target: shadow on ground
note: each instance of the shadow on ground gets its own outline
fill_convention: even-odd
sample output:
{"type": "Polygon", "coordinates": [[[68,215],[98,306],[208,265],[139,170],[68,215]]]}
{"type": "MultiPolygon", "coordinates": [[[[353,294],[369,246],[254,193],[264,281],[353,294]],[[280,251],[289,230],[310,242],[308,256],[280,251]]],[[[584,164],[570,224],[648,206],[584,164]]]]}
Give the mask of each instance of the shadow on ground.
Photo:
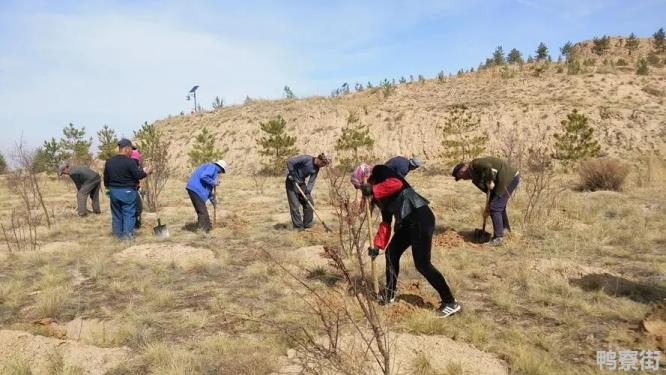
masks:
{"type": "Polygon", "coordinates": [[[586,291],[603,291],[605,294],[616,297],[626,297],[636,302],[643,303],[659,302],[666,298],[666,289],[653,285],[647,285],[638,283],[634,281],[607,273],[598,273],[596,274],[589,274],[579,278],[569,280],[571,284],[577,286],[586,291]]]}

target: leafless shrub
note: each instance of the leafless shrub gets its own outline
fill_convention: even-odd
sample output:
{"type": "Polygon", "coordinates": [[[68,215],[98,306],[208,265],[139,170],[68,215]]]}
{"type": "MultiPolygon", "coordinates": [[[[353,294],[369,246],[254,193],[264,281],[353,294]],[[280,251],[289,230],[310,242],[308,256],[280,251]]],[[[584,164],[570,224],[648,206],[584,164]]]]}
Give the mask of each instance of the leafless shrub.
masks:
{"type": "Polygon", "coordinates": [[[46,220],[47,227],[51,227],[52,221],[44,201],[41,185],[38,174],[34,167],[35,155],[34,151],[27,150],[22,140],[16,144],[13,156],[17,167],[7,179],[10,190],[14,191],[22,200],[25,210],[29,211],[35,208],[41,209],[46,220]]]}
{"type": "Polygon", "coordinates": [[[527,149],[524,165],[524,189],[527,199],[526,205],[523,218],[525,224],[529,225],[548,217],[557,197],[563,190],[557,188],[554,184],[554,179],[555,173],[550,149],[546,147],[535,146],[527,149]]]}
{"type": "Polygon", "coordinates": [[[512,165],[516,166],[520,170],[522,170],[527,149],[527,144],[521,137],[516,125],[510,132],[504,132],[500,139],[499,150],[499,155],[503,158],[509,161],[512,165]]]}
{"type": "Polygon", "coordinates": [[[260,173],[256,173],[252,175],[252,179],[256,190],[258,194],[264,194],[264,187],[268,178],[267,176],[259,174],[260,173]]]}
{"type": "Polygon", "coordinates": [[[0,223],[0,227],[9,252],[28,250],[36,250],[38,246],[37,228],[41,222],[41,215],[34,215],[29,211],[27,211],[22,215],[17,214],[16,210],[13,209],[10,216],[10,221],[7,225],[0,223]]]}
{"type": "Polygon", "coordinates": [[[580,189],[590,191],[604,190],[619,191],[621,190],[629,171],[628,167],[617,160],[608,158],[600,158],[587,160],[582,162],[579,167],[578,172],[580,179],[580,189]]]}
{"type": "Polygon", "coordinates": [[[145,123],[139,131],[135,132],[135,136],[137,144],[145,159],[152,169],[152,173],[144,179],[144,184],[146,192],[146,201],[148,208],[152,211],[156,211],[158,199],[173,171],[172,167],[169,164],[169,154],[170,142],[164,136],[162,131],[154,124],[150,124],[145,123]]]}

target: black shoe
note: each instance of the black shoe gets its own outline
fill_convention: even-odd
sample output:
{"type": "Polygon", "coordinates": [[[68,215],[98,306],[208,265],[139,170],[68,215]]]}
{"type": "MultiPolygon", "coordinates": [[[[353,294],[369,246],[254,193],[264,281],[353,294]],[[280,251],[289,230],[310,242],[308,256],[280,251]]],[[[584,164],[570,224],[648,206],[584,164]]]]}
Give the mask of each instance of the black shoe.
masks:
{"type": "Polygon", "coordinates": [[[387,305],[391,304],[395,302],[395,296],[391,297],[389,297],[387,292],[385,291],[382,292],[381,291],[377,297],[378,299],[378,303],[381,305],[387,305]]]}
{"type": "Polygon", "coordinates": [[[442,303],[438,309],[437,308],[437,313],[441,318],[445,318],[450,316],[460,311],[461,310],[461,306],[456,302],[451,302],[453,303],[442,303]]]}

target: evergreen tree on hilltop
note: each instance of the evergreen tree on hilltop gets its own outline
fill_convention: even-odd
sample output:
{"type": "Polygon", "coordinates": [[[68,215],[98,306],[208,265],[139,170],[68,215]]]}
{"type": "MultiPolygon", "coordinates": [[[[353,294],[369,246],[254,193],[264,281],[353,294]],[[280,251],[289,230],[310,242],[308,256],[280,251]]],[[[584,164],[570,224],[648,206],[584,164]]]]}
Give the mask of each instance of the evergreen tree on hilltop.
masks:
{"type": "Polygon", "coordinates": [[[196,137],[191,149],[188,154],[190,161],[190,165],[194,167],[207,162],[213,162],[222,159],[223,151],[216,148],[215,144],[216,144],[217,137],[209,132],[205,126],[196,137]]]}
{"type": "Polygon", "coordinates": [[[266,157],[266,161],[264,163],[265,171],[274,174],[278,174],[284,171],[286,160],[298,151],[295,146],[296,138],[287,134],[286,127],[286,122],[281,115],[277,115],[276,117],[264,123],[259,123],[260,129],[264,135],[256,140],[261,147],[260,154],[266,157]]]}

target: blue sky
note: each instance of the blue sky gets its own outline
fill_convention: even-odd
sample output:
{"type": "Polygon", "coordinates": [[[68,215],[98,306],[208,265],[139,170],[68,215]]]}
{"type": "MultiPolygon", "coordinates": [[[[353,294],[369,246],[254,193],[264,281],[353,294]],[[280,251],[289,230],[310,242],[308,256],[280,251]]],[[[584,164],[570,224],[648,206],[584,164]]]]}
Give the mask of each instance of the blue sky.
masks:
{"type": "Polygon", "coordinates": [[[193,85],[199,84],[198,100],[206,108],[217,95],[230,104],[239,103],[248,95],[254,98],[280,98],[285,84],[298,96],[327,95],[343,82],[377,82],[383,79],[422,74],[430,78],[440,71],[455,72],[462,67],[477,67],[499,44],[507,51],[515,46],[526,56],[543,40],[556,58],[559,47],[568,40],[577,41],[604,34],[649,36],[665,24],[666,0],[618,0],[392,1],[117,1],[22,1],[0,0],[0,129],[0,151],[7,155],[21,135],[30,146],[39,146],[44,139],[60,136],[62,128],[70,122],[85,127],[92,134],[105,124],[128,136],[144,121],[152,121],[192,108],[184,96],[193,85]]]}

